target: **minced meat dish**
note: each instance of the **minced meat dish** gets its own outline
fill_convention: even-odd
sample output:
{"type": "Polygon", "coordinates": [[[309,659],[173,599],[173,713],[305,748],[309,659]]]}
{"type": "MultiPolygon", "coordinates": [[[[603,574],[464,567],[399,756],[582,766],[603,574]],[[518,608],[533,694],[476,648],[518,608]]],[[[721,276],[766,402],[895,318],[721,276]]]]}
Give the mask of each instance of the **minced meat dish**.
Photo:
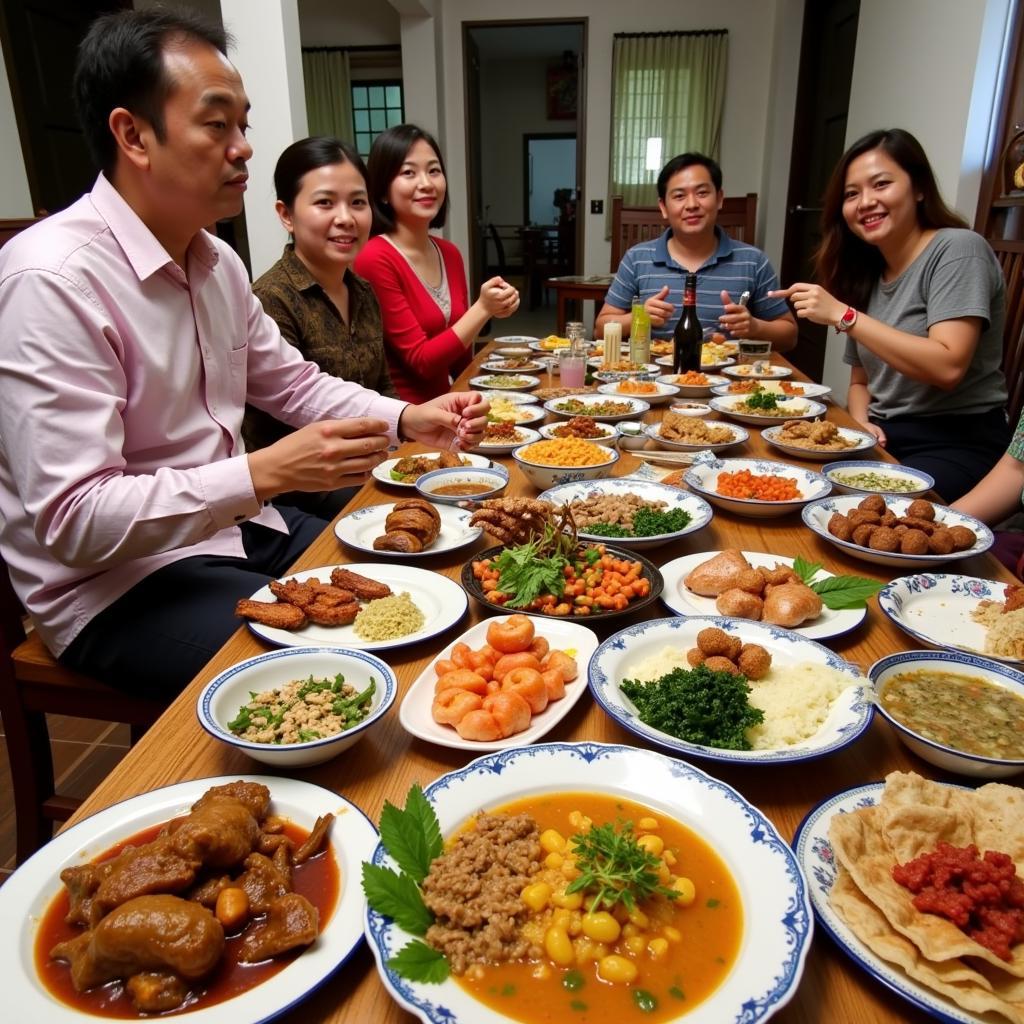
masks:
{"type": "Polygon", "coordinates": [[[434,861],[422,886],[424,901],[437,918],[426,934],[427,943],[447,955],[453,974],[462,975],[472,963],[498,963],[527,956],[530,944],[520,935],[520,927],[528,913],[519,894],[540,868],[541,848],[537,823],[528,815],[481,814],[476,820],[474,827],[460,834],[446,852],[434,861]]]}

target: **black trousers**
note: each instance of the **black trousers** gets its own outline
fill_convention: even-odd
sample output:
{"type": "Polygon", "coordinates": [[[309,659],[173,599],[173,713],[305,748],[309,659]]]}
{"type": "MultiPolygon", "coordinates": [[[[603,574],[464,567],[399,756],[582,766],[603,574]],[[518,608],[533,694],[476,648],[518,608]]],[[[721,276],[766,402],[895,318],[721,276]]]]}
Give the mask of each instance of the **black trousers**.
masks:
{"type": "Polygon", "coordinates": [[[61,663],[126,691],[149,695],[165,695],[170,699],[183,689],[242,623],[233,613],[237,599],[249,597],[269,581],[282,575],[326,527],[328,522],[287,506],[278,507],[290,531],[284,534],[253,523],[242,524],[241,531],[247,558],[207,555],[189,557],[164,566],[145,578],[97,615],[85,627],[59,658],[61,663]]]}
{"type": "Polygon", "coordinates": [[[935,489],[946,502],[954,501],[968,492],[980,481],[1004,454],[1013,436],[1003,408],[997,408],[981,414],[897,417],[883,420],[872,418],[872,422],[881,427],[888,438],[887,450],[902,463],[930,474],[935,480],[935,489]]]}

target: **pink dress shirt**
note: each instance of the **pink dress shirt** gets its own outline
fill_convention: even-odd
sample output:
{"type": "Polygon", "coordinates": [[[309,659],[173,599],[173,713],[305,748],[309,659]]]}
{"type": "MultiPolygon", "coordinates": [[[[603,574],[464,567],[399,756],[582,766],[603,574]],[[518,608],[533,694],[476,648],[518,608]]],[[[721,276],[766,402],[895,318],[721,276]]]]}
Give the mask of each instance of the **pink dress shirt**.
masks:
{"type": "Polygon", "coordinates": [[[282,517],[255,497],[240,430],[246,400],[294,427],[326,418],[372,416],[386,421],[393,440],[404,404],[321,372],[285,342],[253,294],[243,263],[225,243],[202,231],[187,252],[187,277],[102,174],[91,193],[10,241],[0,253],[0,547],[16,590],[51,652],[60,654],[92,617],[162,565],[197,554],[245,555],[237,524],[249,520],[284,532],[282,517]]]}

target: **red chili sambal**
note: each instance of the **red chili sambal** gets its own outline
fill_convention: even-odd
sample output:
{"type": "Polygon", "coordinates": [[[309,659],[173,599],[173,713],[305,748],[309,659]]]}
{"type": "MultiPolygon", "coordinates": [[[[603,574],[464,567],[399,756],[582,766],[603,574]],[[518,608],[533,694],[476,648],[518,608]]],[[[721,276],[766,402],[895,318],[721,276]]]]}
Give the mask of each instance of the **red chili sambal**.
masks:
{"type": "Polygon", "coordinates": [[[912,905],[919,911],[943,916],[955,924],[971,938],[1006,961],[1012,960],[1011,945],[1024,940],[1024,881],[1017,876],[1015,863],[1007,854],[990,850],[980,857],[976,846],[956,847],[940,840],[933,852],[924,854],[892,869],[892,879],[915,894],[912,905]]]}
{"type": "MultiPolygon", "coordinates": [[[[46,910],[36,936],[34,957],[37,974],[48,991],[60,1001],[84,1013],[116,1019],[138,1019],[150,1017],[135,1008],[122,981],[116,980],[83,992],[76,991],[71,981],[70,964],[50,958],[49,952],[57,943],[76,937],[84,929],[64,922],[70,906],[67,890],[63,887],[46,910]]],[[[303,953],[301,949],[274,959],[254,964],[240,963],[239,958],[245,929],[226,937],[224,952],[215,972],[194,987],[183,1005],[161,1016],[185,1013],[223,1002],[258,985],[277,974],[303,953]]],[[[340,885],[337,862],[328,849],[293,868],[293,890],[306,898],[318,909],[321,934],[336,908],[340,885]]],[[[113,858],[127,845],[137,846],[153,841],[165,823],[152,826],[124,840],[94,859],[99,862],[113,858]]],[[[298,848],[308,837],[309,831],[287,821],[283,830],[298,848]]]]}

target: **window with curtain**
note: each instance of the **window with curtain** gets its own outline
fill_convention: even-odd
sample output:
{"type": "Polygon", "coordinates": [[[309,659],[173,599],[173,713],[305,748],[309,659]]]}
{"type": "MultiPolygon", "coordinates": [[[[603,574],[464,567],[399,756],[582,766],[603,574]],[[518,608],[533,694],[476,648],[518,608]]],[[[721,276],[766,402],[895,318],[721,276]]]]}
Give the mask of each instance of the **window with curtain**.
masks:
{"type": "Polygon", "coordinates": [[[385,128],[404,123],[402,83],[399,79],[383,81],[359,81],[352,84],[352,107],[355,130],[354,140],[359,152],[365,159],[368,155],[373,141],[385,128]]]}
{"type": "Polygon", "coordinates": [[[608,196],[623,195],[625,205],[654,205],[657,199],[656,180],[661,167],[675,154],[694,150],[717,158],[719,154],[728,47],[727,30],[615,35],[613,46],[613,94],[608,196]]]}
{"type": "Polygon", "coordinates": [[[349,56],[344,49],[331,48],[327,49],[303,49],[302,56],[308,130],[311,136],[332,136],[349,141],[353,140],[353,117],[352,113],[349,56]]]}

